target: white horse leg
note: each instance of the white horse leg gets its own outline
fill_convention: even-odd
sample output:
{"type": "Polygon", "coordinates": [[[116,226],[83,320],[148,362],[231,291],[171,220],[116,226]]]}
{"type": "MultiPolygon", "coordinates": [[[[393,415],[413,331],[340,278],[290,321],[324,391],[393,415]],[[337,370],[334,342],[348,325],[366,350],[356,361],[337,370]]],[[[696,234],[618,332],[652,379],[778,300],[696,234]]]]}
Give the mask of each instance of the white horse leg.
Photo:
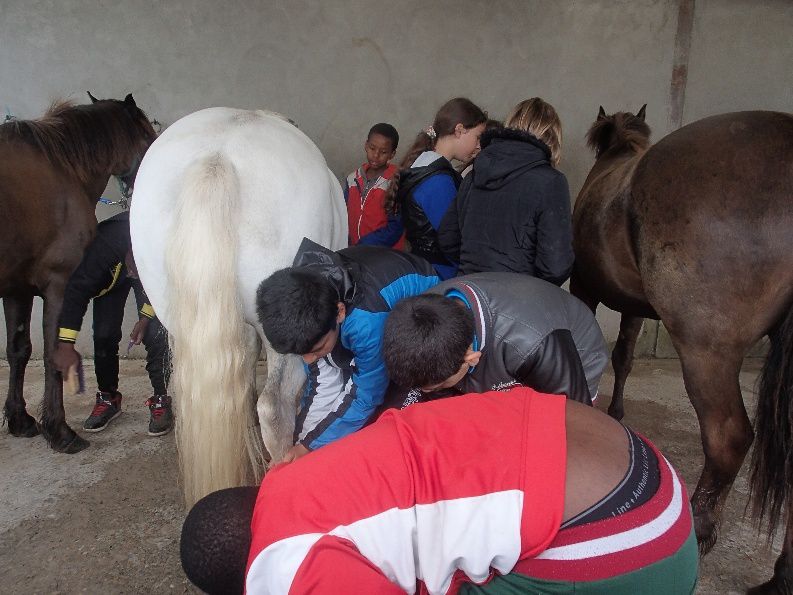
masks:
{"type": "Polygon", "coordinates": [[[299,356],[283,355],[276,352],[265,342],[267,358],[267,380],[258,400],[257,408],[263,443],[270,456],[270,464],[281,460],[293,443],[293,435],[299,394],[305,380],[305,375],[299,356]]]}
{"type": "MultiPolygon", "coordinates": [[[[249,405],[252,409],[256,408],[258,387],[257,382],[257,367],[259,358],[262,352],[262,341],[255,326],[246,323],[244,340],[245,344],[246,358],[243,365],[247,369],[249,376],[250,397],[249,405]]],[[[246,444],[253,469],[256,484],[260,483],[266,467],[266,454],[263,449],[262,440],[259,429],[256,425],[252,425],[247,428],[246,444]]],[[[256,419],[256,414],[252,412],[251,419],[256,419]]]]}

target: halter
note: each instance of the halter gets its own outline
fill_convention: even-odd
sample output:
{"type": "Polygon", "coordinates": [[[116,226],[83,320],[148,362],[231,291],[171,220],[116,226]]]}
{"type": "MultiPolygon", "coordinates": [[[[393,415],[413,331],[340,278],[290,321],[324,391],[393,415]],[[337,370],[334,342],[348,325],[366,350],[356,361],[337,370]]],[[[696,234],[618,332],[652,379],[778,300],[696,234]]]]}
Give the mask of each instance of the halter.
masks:
{"type": "Polygon", "coordinates": [[[115,201],[102,197],[98,201],[109,206],[119,205],[124,209],[128,211],[133,191],[133,186],[123,180],[124,178],[132,175],[136,170],[140,163],[141,159],[138,157],[133,161],[131,166],[126,172],[114,176],[116,179],[122,199],[115,201]]]}
{"type": "MultiPolygon", "coordinates": [[[[137,169],[142,159],[138,156],[127,171],[121,174],[115,176],[119,190],[122,197],[120,200],[114,201],[103,197],[98,201],[109,206],[120,205],[123,209],[128,210],[130,205],[133,189],[131,185],[123,180],[124,178],[132,175],[137,169]]],[[[155,130],[155,134],[159,134],[162,129],[162,124],[155,119],[149,122],[155,130]]]]}

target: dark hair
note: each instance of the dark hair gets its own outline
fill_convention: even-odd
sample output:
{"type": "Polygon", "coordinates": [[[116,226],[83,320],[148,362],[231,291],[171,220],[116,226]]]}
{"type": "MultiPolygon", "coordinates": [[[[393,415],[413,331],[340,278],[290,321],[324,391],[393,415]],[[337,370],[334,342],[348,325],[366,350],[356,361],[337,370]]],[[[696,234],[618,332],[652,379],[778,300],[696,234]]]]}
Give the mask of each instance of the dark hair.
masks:
{"type": "Polygon", "coordinates": [[[471,344],[475,329],[473,316],[470,310],[454,299],[435,294],[424,294],[399,301],[388,316],[384,327],[383,344],[383,357],[389,377],[396,384],[405,388],[413,388],[441,383],[456,373],[463,363],[465,354],[471,344]]]}
{"type": "Polygon", "coordinates": [[[275,272],[261,283],[257,291],[256,300],[257,314],[267,339],[278,353],[305,355],[321,340],[323,336],[336,327],[337,307],[340,297],[330,282],[317,271],[300,267],[289,267],[275,272]]]}
{"type": "Polygon", "coordinates": [[[387,123],[378,123],[371,127],[367,136],[367,141],[374,134],[378,134],[390,140],[392,145],[392,151],[396,151],[399,141],[399,135],[395,127],[387,123]]]}
{"type": "MultiPolygon", "coordinates": [[[[438,138],[453,134],[457,124],[461,124],[468,130],[488,121],[487,114],[469,99],[461,97],[457,97],[448,101],[442,105],[436,114],[432,126],[435,136],[431,137],[426,130],[422,130],[418,135],[400,163],[400,170],[409,169],[420,154],[435,147],[438,138]]],[[[384,203],[386,214],[391,215],[398,213],[397,196],[400,176],[398,172],[391,181],[388,194],[384,203]]]]}
{"type": "Polygon", "coordinates": [[[190,581],[203,591],[211,595],[220,594],[244,593],[245,573],[251,542],[251,521],[258,492],[257,487],[237,487],[213,492],[200,500],[193,506],[183,524],[180,542],[180,556],[183,569],[190,581]]]}
{"type": "Polygon", "coordinates": [[[494,119],[488,119],[485,123],[485,131],[496,130],[500,130],[504,129],[504,124],[502,121],[494,119]]]}

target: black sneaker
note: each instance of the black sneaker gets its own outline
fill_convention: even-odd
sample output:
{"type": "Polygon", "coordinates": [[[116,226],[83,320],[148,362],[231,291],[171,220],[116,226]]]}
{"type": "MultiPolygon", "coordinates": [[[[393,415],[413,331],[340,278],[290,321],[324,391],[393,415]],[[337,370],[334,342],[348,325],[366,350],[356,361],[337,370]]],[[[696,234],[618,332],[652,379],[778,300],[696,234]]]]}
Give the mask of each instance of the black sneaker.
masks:
{"type": "Polygon", "coordinates": [[[154,395],[147,400],[146,404],[150,409],[150,420],[148,430],[148,435],[153,436],[160,436],[166,434],[172,429],[174,419],[171,407],[171,397],[167,395],[154,395]]]}
{"type": "Polygon", "coordinates": [[[83,423],[83,429],[88,432],[99,432],[105,429],[111,421],[118,417],[122,413],[121,406],[122,394],[116,390],[114,393],[99,391],[96,395],[96,403],[90,415],[83,423]]]}

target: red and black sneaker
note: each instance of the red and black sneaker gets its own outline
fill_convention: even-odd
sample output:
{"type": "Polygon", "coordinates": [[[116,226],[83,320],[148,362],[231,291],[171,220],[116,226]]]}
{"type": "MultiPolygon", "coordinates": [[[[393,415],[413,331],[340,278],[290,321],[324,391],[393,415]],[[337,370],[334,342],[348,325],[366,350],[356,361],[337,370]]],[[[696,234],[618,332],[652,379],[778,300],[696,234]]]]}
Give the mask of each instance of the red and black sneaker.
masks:
{"type": "Polygon", "coordinates": [[[83,423],[83,429],[88,432],[99,432],[105,429],[111,421],[118,417],[122,412],[121,407],[122,395],[119,391],[109,392],[101,391],[96,393],[96,403],[90,415],[83,423]]]}
{"type": "Polygon", "coordinates": [[[160,436],[166,434],[172,429],[174,419],[171,407],[171,397],[167,395],[154,395],[147,400],[146,404],[150,409],[150,420],[148,430],[148,435],[153,436],[160,436]]]}

